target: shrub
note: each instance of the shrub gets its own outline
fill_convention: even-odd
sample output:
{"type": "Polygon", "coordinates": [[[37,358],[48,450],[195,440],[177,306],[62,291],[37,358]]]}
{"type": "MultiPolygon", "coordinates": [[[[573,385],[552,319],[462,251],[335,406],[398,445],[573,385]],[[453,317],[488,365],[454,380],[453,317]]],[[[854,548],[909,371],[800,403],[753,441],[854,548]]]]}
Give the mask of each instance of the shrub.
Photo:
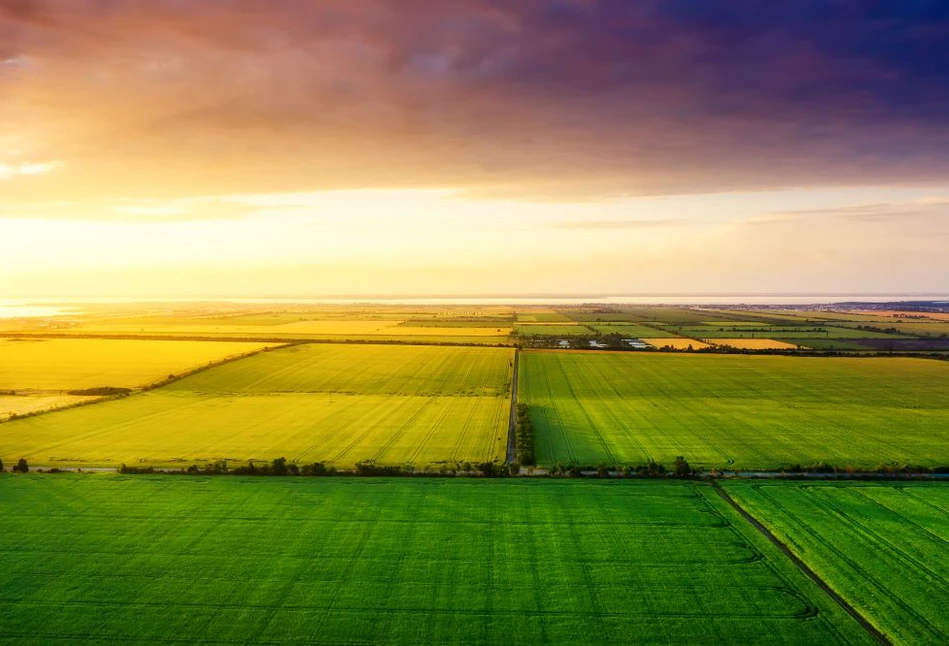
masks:
{"type": "Polygon", "coordinates": [[[515,420],[515,444],[517,461],[521,464],[531,466],[536,464],[534,433],[528,407],[526,404],[517,404],[515,420]]]}
{"type": "Polygon", "coordinates": [[[30,469],[29,468],[27,460],[24,458],[20,458],[17,463],[12,469],[13,472],[28,473],[30,469]]]}
{"type": "Polygon", "coordinates": [[[690,477],[695,473],[687,461],[683,456],[676,456],[674,463],[673,472],[676,477],[690,477]]]}
{"type": "Polygon", "coordinates": [[[330,474],[324,462],[318,462],[308,465],[304,465],[300,470],[300,474],[304,476],[326,476],[330,474]]]}
{"type": "Polygon", "coordinates": [[[285,457],[280,457],[272,460],[270,471],[271,475],[282,476],[288,475],[287,461],[285,457]]]}
{"type": "Polygon", "coordinates": [[[77,390],[72,390],[67,392],[68,395],[79,396],[114,396],[131,394],[132,390],[128,388],[114,387],[99,387],[77,390]]]}
{"type": "Polygon", "coordinates": [[[652,460],[651,460],[645,465],[640,465],[635,468],[636,474],[642,477],[656,478],[665,476],[666,470],[663,465],[652,460]]]}

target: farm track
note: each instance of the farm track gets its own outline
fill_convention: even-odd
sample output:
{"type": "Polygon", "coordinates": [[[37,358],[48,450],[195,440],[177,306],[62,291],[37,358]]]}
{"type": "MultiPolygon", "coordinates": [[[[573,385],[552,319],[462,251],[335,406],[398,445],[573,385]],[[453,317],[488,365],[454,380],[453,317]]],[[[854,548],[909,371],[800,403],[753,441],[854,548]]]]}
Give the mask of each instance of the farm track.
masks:
{"type": "Polygon", "coordinates": [[[786,556],[791,560],[794,565],[823,591],[843,610],[849,615],[876,641],[881,644],[892,645],[888,637],[880,631],[865,618],[847,601],[802,560],[793,553],[788,546],[781,541],[767,528],[750,514],[713,480],[713,487],[718,495],[746,520],[749,524],[786,556]]]}

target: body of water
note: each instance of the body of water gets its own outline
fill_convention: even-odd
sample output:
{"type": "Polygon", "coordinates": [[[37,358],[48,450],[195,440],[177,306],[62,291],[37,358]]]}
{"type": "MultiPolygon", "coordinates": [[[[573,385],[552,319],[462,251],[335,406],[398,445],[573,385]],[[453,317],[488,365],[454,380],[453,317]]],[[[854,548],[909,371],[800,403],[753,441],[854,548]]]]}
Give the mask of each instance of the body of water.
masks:
{"type": "Polygon", "coordinates": [[[669,295],[624,295],[489,297],[327,297],[219,297],[215,296],[149,299],[121,298],[84,298],[0,299],[0,318],[29,318],[74,315],[83,312],[83,305],[133,304],[210,303],[295,305],[444,305],[580,305],[593,303],[612,305],[733,305],[764,306],[787,305],[793,306],[814,305],[826,305],[845,302],[877,303],[903,301],[943,301],[949,304],[949,294],[825,294],[817,295],[795,294],[673,294],[669,295]]]}

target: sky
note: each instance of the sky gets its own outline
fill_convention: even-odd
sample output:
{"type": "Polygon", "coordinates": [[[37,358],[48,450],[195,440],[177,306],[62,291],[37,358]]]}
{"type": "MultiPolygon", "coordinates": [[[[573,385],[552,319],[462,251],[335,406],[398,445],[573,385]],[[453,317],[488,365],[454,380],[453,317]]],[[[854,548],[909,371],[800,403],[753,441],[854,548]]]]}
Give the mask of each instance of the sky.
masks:
{"type": "Polygon", "coordinates": [[[949,2],[936,1],[553,0],[0,0],[0,297],[120,296],[126,297],[748,293],[949,293],[949,2]]]}

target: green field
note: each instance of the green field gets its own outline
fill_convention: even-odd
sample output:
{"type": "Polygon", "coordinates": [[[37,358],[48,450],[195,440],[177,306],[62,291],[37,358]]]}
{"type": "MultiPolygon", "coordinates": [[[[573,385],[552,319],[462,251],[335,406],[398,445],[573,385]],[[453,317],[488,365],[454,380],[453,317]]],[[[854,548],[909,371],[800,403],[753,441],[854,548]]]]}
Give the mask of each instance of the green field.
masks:
{"type": "Polygon", "coordinates": [[[639,338],[662,338],[673,337],[676,336],[660,328],[649,327],[633,323],[611,323],[607,324],[592,324],[588,326],[603,335],[616,334],[620,334],[626,337],[639,338]]]}
{"type": "Polygon", "coordinates": [[[895,329],[904,334],[928,337],[940,337],[944,335],[949,335],[949,321],[898,321],[894,320],[885,322],[856,323],[844,324],[852,328],[860,325],[880,330],[895,329]]]}
{"type": "Polygon", "coordinates": [[[596,332],[586,326],[575,324],[565,324],[561,325],[553,324],[524,324],[518,323],[515,327],[515,333],[520,336],[595,336],[596,332]]]}
{"type": "Polygon", "coordinates": [[[893,485],[871,483],[769,483],[729,482],[724,486],[736,500],[774,533],[865,617],[897,644],[949,644],[949,513],[949,487],[940,484],[912,483],[893,485]]]}
{"type": "Polygon", "coordinates": [[[133,388],[166,378],[170,374],[182,372],[233,356],[254,351],[268,344],[230,342],[75,339],[32,339],[26,340],[0,339],[0,390],[51,390],[60,391],[107,386],[133,388]]]}
{"type": "Polygon", "coordinates": [[[114,466],[120,464],[169,465],[225,459],[234,461],[271,460],[280,456],[302,463],[323,461],[347,468],[364,459],[395,465],[410,463],[422,466],[454,460],[479,462],[504,459],[510,406],[510,383],[513,352],[507,349],[332,345],[312,344],[281,349],[211,369],[152,391],[120,400],[5,423],[0,438],[0,458],[11,460],[26,456],[32,464],[90,466],[114,466]]]}
{"type": "Polygon", "coordinates": [[[724,469],[776,469],[794,463],[805,465],[825,461],[836,466],[876,467],[880,462],[935,466],[949,463],[949,363],[921,359],[700,355],[526,351],[521,354],[519,402],[529,405],[536,433],[538,463],[641,464],[652,458],[669,465],[677,455],[683,455],[695,466],[724,469]]]}
{"type": "Polygon", "coordinates": [[[0,476],[0,511],[4,519],[0,556],[3,639],[16,643],[183,641],[189,643],[550,643],[870,643],[866,633],[707,487],[698,483],[377,479],[329,479],[80,475],[50,476],[0,476]]]}
{"type": "Polygon", "coordinates": [[[799,344],[807,348],[815,350],[859,350],[868,351],[867,347],[855,341],[851,340],[836,338],[825,339],[817,338],[791,338],[777,334],[772,339],[794,344],[799,344]]]}
{"type": "Polygon", "coordinates": [[[709,338],[778,338],[800,340],[813,338],[820,339],[889,338],[905,338],[897,335],[876,331],[866,331],[843,327],[821,326],[744,326],[702,325],[667,328],[685,336],[702,339],[709,338]]]}

